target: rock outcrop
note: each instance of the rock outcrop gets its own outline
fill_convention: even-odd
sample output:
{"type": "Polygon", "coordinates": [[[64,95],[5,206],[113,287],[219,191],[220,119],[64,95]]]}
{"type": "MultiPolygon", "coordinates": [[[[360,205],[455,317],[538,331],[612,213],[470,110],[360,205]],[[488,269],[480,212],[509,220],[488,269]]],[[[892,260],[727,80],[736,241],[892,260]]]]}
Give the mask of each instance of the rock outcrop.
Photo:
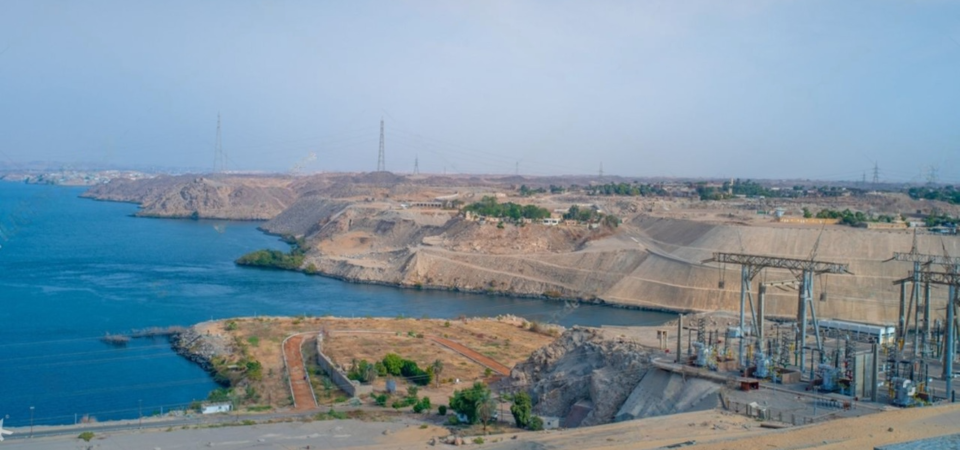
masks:
{"type": "MultiPolygon", "coordinates": [[[[216,375],[215,367],[213,362],[215,358],[223,357],[235,353],[230,340],[222,336],[199,331],[198,327],[204,324],[199,324],[188,328],[181,332],[171,337],[171,346],[176,353],[199,366],[209,373],[216,375]]],[[[217,380],[221,383],[225,380],[217,380]]]]}
{"type": "Polygon", "coordinates": [[[228,219],[233,220],[267,220],[276,216],[295,200],[296,194],[287,187],[289,180],[282,178],[273,178],[250,176],[208,176],[190,175],[186,176],[163,176],[141,180],[116,179],[107,184],[95,186],[86,192],[82,196],[96,199],[140,203],[141,209],[136,215],[144,217],[228,219]]]}
{"type": "Polygon", "coordinates": [[[534,409],[539,415],[559,417],[580,426],[587,426],[612,422],[615,415],[643,376],[650,370],[650,350],[632,342],[621,342],[617,339],[606,337],[600,329],[576,327],[568,330],[552,343],[534,352],[526,361],[516,365],[511,374],[514,383],[531,393],[534,403],[534,409]]]}

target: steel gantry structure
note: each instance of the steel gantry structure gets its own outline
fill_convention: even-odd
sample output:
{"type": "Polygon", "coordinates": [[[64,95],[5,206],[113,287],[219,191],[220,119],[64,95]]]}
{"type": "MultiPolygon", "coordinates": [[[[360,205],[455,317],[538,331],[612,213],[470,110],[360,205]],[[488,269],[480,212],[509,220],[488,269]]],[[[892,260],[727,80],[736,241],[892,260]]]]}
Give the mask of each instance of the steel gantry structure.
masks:
{"type": "MultiPolygon", "coordinates": [[[[798,343],[795,352],[799,352],[799,365],[804,368],[805,356],[802,349],[806,342],[807,312],[809,308],[816,334],[817,348],[822,355],[822,342],[819,331],[819,327],[813,302],[813,278],[815,274],[851,274],[847,264],[819,261],[815,261],[816,245],[810,259],[800,259],[738,253],[714,252],[713,257],[703,261],[703,263],[713,262],[741,265],[741,286],[739,320],[741,337],[739,345],[739,362],[742,368],[746,366],[743,337],[745,318],[745,310],[749,296],[751,314],[753,318],[754,329],[761,322],[753,306],[751,291],[752,280],[764,269],[769,268],[788,270],[795,276],[799,285],[798,312],[798,343]]],[[[760,292],[765,295],[765,287],[761,285],[760,292]]]]}
{"type": "Polygon", "coordinates": [[[914,325],[915,329],[913,351],[915,355],[925,357],[929,356],[930,328],[931,320],[930,297],[930,284],[943,284],[930,281],[924,281],[922,268],[934,264],[943,266],[951,273],[960,273],[960,258],[956,257],[922,254],[918,252],[915,233],[912,250],[908,253],[895,252],[892,258],[886,261],[893,261],[912,262],[914,266],[910,276],[893,283],[901,285],[897,333],[898,351],[902,350],[909,325],[909,317],[912,309],[914,317],[914,325]],[[907,282],[912,283],[911,299],[909,305],[906,302],[906,286],[907,282]],[[924,286],[924,296],[922,309],[920,305],[921,286],[924,286]],[[921,308],[923,312],[923,325],[920,324],[921,308]]]}
{"type": "Polygon", "coordinates": [[[944,285],[948,286],[948,299],[946,311],[946,320],[943,362],[943,372],[942,376],[946,384],[946,394],[949,400],[953,402],[952,388],[953,366],[956,336],[956,308],[959,301],[958,296],[960,292],[960,271],[957,265],[951,265],[951,272],[934,272],[930,271],[912,272],[910,277],[927,285],[932,284],[944,285]]]}

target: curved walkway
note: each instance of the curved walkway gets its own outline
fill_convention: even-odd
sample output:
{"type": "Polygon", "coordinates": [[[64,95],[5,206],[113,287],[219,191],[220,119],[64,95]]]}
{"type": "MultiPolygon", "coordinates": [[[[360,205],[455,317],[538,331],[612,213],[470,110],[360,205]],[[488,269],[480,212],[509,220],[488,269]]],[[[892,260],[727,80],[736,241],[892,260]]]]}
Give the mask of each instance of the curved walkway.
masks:
{"type": "Polygon", "coordinates": [[[305,369],[301,348],[303,342],[309,333],[302,333],[287,337],[282,344],[284,360],[286,366],[289,379],[289,384],[294,404],[294,410],[310,410],[318,407],[316,400],[305,369]]]}

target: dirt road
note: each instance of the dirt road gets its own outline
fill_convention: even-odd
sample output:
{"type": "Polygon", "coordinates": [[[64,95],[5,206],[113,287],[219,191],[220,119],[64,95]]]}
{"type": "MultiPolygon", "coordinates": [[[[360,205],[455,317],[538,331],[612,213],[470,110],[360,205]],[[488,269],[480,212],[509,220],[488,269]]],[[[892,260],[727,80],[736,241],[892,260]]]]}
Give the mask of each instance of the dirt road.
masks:
{"type": "Polygon", "coordinates": [[[284,341],[283,348],[285,361],[287,365],[287,369],[290,379],[290,384],[294,399],[295,410],[307,410],[314,409],[318,407],[317,403],[306,376],[301,350],[302,342],[308,337],[304,334],[299,334],[290,337],[284,341]]]}
{"type": "MultiPolygon", "coordinates": [[[[423,337],[454,351],[482,366],[486,367],[501,375],[509,376],[511,369],[505,365],[466,346],[455,341],[434,335],[426,335],[423,337]]],[[[378,330],[358,330],[340,329],[333,332],[338,333],[347,333],[378,334],[391,335],[393,332],[382,331],[378,330]]]]}
{"type": "Polygon", "coordinates": [[[437,336],[429,335],[425,337],[439,344],[457,352],[469,359],[502,375],[506,376],[510,376],[510,368],[457,342],[437,336]]]}

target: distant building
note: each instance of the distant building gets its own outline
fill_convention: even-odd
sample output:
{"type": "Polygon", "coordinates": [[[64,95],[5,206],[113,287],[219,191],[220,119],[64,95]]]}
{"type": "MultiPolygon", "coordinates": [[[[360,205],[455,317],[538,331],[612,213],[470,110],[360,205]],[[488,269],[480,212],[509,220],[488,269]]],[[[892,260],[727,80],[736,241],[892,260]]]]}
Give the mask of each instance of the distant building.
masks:
{"type": "Polygon", "coordinates": [[[410,206],[420,208],[441,208],[444,206],[444,202],[435,201],[419,201],[415,202],[410,202],[410,206]]]}
{"type": "Polygon", "coordinates": [[[839,224],[840,219],[811,218],[796,217],[790,216],[783,216],[778,219],[778,222],[783,223],[806,224],[826,225],[839,224]]]}
{"type": "Polygon", "coordinates": [[[554,226],[559,225],[561,219],[557,218],[546,218],[542,219],[542,225],[554,226]]]}
{"type": "Polygon", "coordinates": [[[866,222],[866,228],[871,229],[905,229],[909,226],[904,222],[893,222],[889,223],[883,222],[866,222]]]}

